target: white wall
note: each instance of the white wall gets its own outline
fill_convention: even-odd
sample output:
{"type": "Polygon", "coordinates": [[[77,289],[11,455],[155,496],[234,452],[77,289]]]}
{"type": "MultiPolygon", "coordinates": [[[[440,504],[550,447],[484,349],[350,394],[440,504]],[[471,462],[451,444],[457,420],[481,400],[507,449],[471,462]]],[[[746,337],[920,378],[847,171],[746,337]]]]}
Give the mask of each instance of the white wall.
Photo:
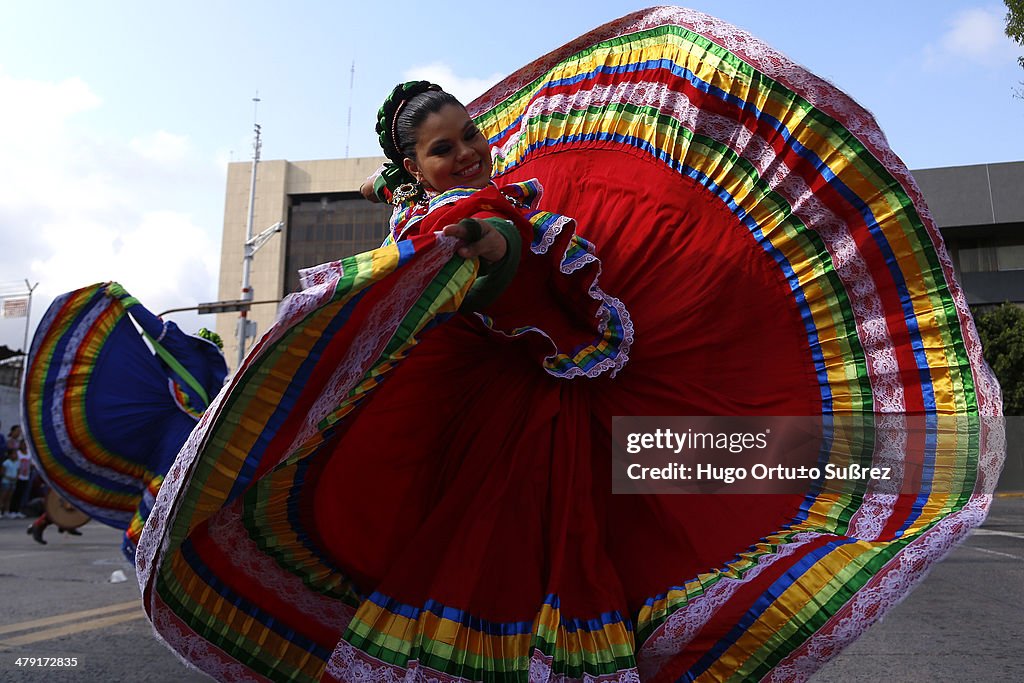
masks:
{"type": "Polygon", "coordinates": [[[21,423],[19,392],[18,388],[9,386],[0,385],[0,424],[0,431],[5,437],[12,425],[21,423]]]}

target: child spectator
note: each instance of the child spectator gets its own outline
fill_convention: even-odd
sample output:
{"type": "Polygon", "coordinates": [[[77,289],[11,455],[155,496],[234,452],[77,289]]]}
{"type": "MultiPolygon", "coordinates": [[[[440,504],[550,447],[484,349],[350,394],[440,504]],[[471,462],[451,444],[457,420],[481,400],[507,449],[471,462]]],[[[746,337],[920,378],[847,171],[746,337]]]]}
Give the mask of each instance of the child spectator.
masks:
{"type": "Polygon", "coordinates": [[[18,466],[17,452],[5,450],[5,458],[2,464],[2,477],[0,477],[0,518],[6,518],[12,516],[7,512],[16,486],[18,466]]]}
{"type": "Polygon", "coordinates": [[[6,446],[9,460],[12,453],[15,455],[17,464],[16,483],[9,502],[10,510],[8,517],[21,519],[26,517],[20,510],[24,497],[28,490],[32,473],[32,463],[27,451],[27,445],[21,431],[20,425],[13,425],[8,433],[6,446]]]}

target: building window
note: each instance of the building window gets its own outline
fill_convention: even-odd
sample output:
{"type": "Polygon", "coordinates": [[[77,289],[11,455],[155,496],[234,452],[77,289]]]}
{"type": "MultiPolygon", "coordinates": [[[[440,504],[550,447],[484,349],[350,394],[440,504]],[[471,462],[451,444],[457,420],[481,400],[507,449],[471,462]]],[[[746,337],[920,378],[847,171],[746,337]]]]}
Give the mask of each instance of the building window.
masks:
{"type": "Polygon", "coordinates": [[[298,270],[349,256],[379,247],[387,235],[391,209],[389,205],[369,203],[358,192],[323,195],[292,195],[287,227],[285,294],[299,290],[298,270]]]}
{"type": "Polygon", "coordinates": [[[960,249],[958,253],[961,272],[985,272],[998,270],[997,263],[996,251],[995,247],[982,247],[978,248],[960,249]]]}
{"type": "Polygon", "coordinates": [[[1008,244],[1004,245],[990,245],[959,249],[958,254],[959,263],[961,272],[990,272],[1024,270],[1024,245],[1018,244],[1008,244]]]}

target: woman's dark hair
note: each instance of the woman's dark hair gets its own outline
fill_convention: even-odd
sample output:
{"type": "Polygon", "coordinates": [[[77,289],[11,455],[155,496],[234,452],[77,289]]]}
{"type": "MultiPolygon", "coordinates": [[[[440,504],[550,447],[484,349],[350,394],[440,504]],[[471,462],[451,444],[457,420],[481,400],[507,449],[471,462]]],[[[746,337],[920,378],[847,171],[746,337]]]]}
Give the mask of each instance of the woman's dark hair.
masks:
{"type": "Polygon", "coordinates": [[[395,122],[396,146],[404,157],[415,158],[415,148],[417,141],[416,130],[419,126],[430,114],[439,112],[444,106],[451,104],[463,106],[453,95],[441,90],[430,90],[414,97],[406,102],[399,112],[395,122]]]}
{"type": "Polygon", "coordinates": [[[444,91],[438,86],[425,81],[416,81],[400,84],[395,87],[378,112],[377,131],[384,155],[401,168],[403,157],[413,158],[416,142],[416,129],[430,114],[435,113],[448,104],[463,106],[454,96],[444,91]]]}

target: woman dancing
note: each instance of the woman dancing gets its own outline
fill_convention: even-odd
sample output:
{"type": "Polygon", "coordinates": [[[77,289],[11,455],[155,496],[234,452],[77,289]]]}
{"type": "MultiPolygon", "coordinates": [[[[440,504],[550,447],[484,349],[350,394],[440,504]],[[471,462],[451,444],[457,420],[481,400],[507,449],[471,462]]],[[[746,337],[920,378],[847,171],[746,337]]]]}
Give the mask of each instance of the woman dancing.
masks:
{"type": "Polygon", "coordinates": [[[377,130],[391,165],[364,191],[396,204],[389,241],[383,248],[306,271],[306,290],[293,298],[192,434],[168,476],[139,546],[138,569],[146,610],[162,638],[191,662],[218,679],[467,681],[800,680],[858,635],[984,516],[999,455],[989,438],[951,430],[923,441],[874,438],[897,433],[900,414],[997,416],[999,392],[983,362],[965,301],[914,184],[863,109],[739,30],[695,12],[661,7],[610,23],[522,69],[465,109],[436,87],[420,82],[398,86],[381,109],[377,130]],[[655,415],[876,415],[864,457],[906,462],[911,449],[923,448],[934,476],[902,496],[862,483],[838,490],[816,488],[793,495],[612,495],[613,417],[655,415]]]}
{"type": "MultiPolygon", "coordinates": [[[[94,284],[59,296],[48,309],[32,340],[22,401],[32,453],[45,481],[64,499],[89,516],[125,532],[121,551],[132,561],[144,523],[168,468],[210,401],[222,387],[228,369],[215,334],[202,329],[198,335],[185,334],[175,323],[159,319],[116,282],[94,284]]],[[[36,523],[28,529],[40,543],[45,525],[36,523]]]]}
{"type": "MultiPolygon", "coordinates": [[[[435,85],[422,81],[403,84],[395,89],[379,113],[378,136],[387,155],[397,162],[368,179],[360,190],[368,200],[394,203],[398,208],[389,239],[395,242],[412,235],[408,232],[427,213],[430,198],[456,187],[482,189],[490,184],[491,170],[490,149],[482,133],[456,98],[435,85]]],[[[499,218],[467,219],[463,223],[446,226],[441,233],[468,241],[457,252],[462,258],[481,258],[483,269],[473,287],[469,308],[482,308],[486,301],[499,293],[515,273],[520,258],[521,240],[511,221],[499,218]]]]}

